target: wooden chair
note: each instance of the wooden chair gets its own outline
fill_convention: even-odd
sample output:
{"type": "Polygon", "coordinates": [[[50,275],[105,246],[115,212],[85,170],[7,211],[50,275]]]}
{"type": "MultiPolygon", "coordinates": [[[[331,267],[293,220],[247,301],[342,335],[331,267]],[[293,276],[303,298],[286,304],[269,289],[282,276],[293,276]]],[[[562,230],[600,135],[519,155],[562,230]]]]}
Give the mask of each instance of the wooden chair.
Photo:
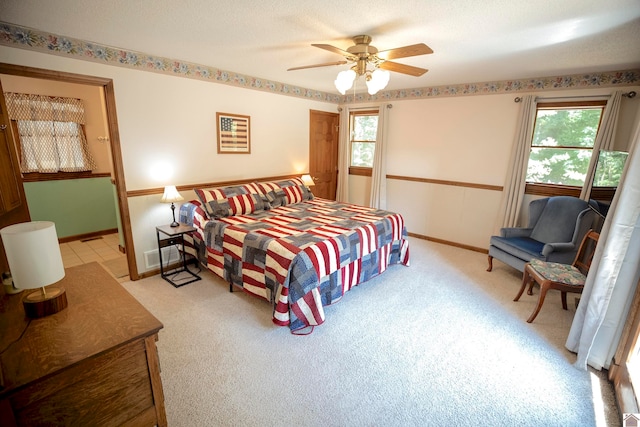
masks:
{"type": "Polygon", "coordinates": [[[540,284],[540,292],[537,305],[527,322],[531,323],[537,316],[544,302],[548,290],[557,288],[561,293],[562,307],[567,311],[567,293],[582,293],[589,268],[591,264],[599,237],[597,232],[589,230],[583,238],[573,263],[569,265],[533,259],[525,265],[521,288],[513,301],[518,301],[528,283],[529,287],[526,294],[531,295],[534,282],[540,284]]]}

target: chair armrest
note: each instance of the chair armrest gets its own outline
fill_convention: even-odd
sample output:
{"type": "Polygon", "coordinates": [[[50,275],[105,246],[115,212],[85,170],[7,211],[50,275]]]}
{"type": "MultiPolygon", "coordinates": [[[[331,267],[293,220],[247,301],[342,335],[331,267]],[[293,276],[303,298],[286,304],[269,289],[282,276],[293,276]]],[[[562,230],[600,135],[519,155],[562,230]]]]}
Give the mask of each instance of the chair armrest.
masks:
{"type": "Polygon", "coordinates": [[[505,227],[500,230],[501,237],[507,238],[518,237],[529,237],[533,229],[532,228],[510,227],[505,227]]]}
{"type": "Polygon", "coordinates": [[[573,242],[563,242],[561,243],[549,243],[545,244],[542,250],[542,255],[546,257],[553,252],[567,252],[575,250],[576,246],[573,242]]]}

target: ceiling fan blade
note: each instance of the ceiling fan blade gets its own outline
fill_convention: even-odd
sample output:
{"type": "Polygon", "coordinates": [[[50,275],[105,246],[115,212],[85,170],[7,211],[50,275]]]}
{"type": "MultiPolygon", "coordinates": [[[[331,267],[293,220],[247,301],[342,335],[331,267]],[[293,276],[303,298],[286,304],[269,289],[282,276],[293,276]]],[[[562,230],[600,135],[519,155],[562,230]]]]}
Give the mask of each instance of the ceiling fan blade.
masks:
{"type": "Polygon", "coordinates": [[[312,44],[312,46],[320,48],[335,53],[348,57],[353,55],[347,51],[341,49],[327,44],[312,44]]]}
{"type": "Polygon", "coordinates": [[[304,69],[321,67],[330,66],[334,66],[346,64],[349,62],[347,61],[334,61],[336,62],[332,62],[319,64],[305,66],[295,67],[287,69],[287,71],[290,71],[304,69]]]}
{"type": "Polygon", "coordinates": [[[379,68],[390,71],[406,74],[418,77],[422,75],[428,71],[427,69],[411,66],[394,62],[388,61],[384,61],[379,64],[379,68]]]}
{"type": "Polygon", "coordinates": [[[429,54],[433,53],[433,50],[423,43],[421,43],[412,45],[378,52],[377,56],[381,59],[389,60],[414,56],[429,54]]]}

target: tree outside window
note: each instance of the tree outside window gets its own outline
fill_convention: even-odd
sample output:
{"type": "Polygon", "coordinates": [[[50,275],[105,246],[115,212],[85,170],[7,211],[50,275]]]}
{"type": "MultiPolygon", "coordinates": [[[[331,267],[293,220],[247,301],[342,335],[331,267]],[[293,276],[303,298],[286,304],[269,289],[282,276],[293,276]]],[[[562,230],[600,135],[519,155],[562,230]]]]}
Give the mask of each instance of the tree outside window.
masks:
{"type": "Polygon", "coordinates": [[[527,171],[527,182],[536,183],[565,185],[582,187],[584,185],[589,163],[593,154],[593,148],[598,130],[604,105],[590,106],[578,106],[546,105],[542,104],[538,106],[530,156],[527,171]]]}
{"type": "Polygon", "coordinates": [[[357,167],[371,168],[373,165],[373,160],[375,149],[377,131],[378,115],[378,111],[363,111],[361,112],[352,112],[350,124],[351,154],[351,159],[350,166],[357,167]]]}

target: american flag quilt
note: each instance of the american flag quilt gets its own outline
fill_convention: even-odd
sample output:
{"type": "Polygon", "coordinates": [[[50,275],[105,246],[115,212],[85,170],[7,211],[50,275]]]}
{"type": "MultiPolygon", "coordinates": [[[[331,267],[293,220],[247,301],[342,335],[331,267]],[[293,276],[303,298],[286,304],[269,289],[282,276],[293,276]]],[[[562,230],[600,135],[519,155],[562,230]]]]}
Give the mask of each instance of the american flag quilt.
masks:
{"type": "Polygon", "coordinates": [[[289,326],[292,331],[309,331],[325,321],[324,306],[337,302],[352,287],[384,272],[389,265],[398,264],[409,265],[409,245],[403,217],[397,213],[317,198],[310,200],[252,213],[211,220],[207,218],[198,200],[183,204],[180,210],[181,221],[195,226],[198,231],[191,236],[192,251],[204,266],[233,285],[241,287],[247,292],[271,302],[273,306],[273,322],[278,325],[289,326]]]}

